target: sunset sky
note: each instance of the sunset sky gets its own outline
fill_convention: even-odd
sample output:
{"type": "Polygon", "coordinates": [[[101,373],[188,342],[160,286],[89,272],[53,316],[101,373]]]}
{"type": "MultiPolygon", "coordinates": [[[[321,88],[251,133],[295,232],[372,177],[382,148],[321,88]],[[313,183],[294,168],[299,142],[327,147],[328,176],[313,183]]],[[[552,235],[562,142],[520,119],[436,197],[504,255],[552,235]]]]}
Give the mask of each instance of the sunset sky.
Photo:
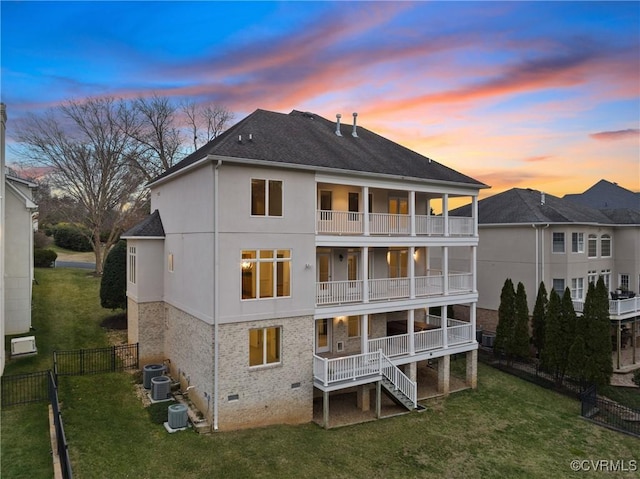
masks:
{"type": "Polygon", "coordinates": [[[603,178],[640,192],[640,8],[638,2],[317,2],[0,2],[1,25],[1,101],[8,105],[7,161],[13,161],[12,125],[28,112],[40,112],[61,102],[95,96],[133,97],[155,95],[221,104],[234,112],[237,121],[258,108],[288,113],[293,109],[311,111],[333,120],[338,112],[350,121],[352,112],[358,112],[359,124],[491,186],[484,196],[515,187],[537,188],[558,196],[582,192],[603,178]]]}

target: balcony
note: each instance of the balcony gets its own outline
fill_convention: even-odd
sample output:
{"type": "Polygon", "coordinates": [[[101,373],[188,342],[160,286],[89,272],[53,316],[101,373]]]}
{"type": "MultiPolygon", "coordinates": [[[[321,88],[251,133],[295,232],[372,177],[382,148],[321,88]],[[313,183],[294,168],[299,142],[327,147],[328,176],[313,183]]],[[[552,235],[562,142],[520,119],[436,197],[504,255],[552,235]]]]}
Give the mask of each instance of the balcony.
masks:
{"type": "MultiPolygon", "coordinates": [[[[316,228],[317,234],[328,235],[375,235],[398,236],[413,236],[411,215],[380,213],[368,213],[368,224],[365,224],[364,213],[327,210],[318,210],[316,216],[316,228]]],[[[445,218],[441,216],[426,215],[415,215],[415,235],[428,236],[473,236],[473,217],[447,217],[448,231],[445,232],[445,218]]]]}
{"type": "MultiPolygon", "coordinates": [[[[636,316],[640,316],[640,297],[637,296],[625,299],[609,300],[609,311],[611,320],[620,320],[632,318],[636,316]]],[[[584,301],[573,301],[574,311],[579,314],[582,314],[584,306],[584,301]]]]}
{"type": "Polygon", "coordinates": [[[364,381],[380,374],[380,358],[387,360],[392,364],[406,358],[418,356],[416,360],[425,359],[418,357],[424,353],[431,353],[451,347],[474,344],[475,338],[471,323],[451,319],[447,319],[447,328],[442,328],[437,317],[430,317],[430,322],[425,330],[373,339],[368,339],[367,344],[369,352],[331,358],[314,355],[314,376],[316,383],[324,387],[335,386],[350,386],[356,381],[364,381]]]}
{"type": "Polygon", "coordinates": [[[466,294],[473,292],[473,282],[472,273],[464,272],[455,272],[448,274],[446,284],[443,274],[434,270],[432,275],[409,278],[391,278],[371,279],[367,280],[368,299],[364,297],[365,280],[355,280],[320,282],[316,283],[316,306],[322,306],[369,301],[388,301],[441,295],[466,294]],[[414,292],[412,297],[412,281],[414,292]]]}

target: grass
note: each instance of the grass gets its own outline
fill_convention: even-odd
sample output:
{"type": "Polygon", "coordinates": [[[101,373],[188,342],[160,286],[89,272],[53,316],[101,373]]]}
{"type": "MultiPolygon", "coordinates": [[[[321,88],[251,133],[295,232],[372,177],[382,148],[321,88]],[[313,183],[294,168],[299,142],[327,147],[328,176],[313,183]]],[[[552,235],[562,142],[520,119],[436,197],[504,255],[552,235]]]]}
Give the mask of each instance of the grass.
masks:
{"type": "MultiPolygon", "coordinates": [[[[578,402],[479,363],[479,388],[427,403],[428,411],[327,431],[313,424],[268,427],[256,430],[200,435],[192,431],[169,434],[152,420],[133,391],[134,376],[128,373],[61,378],[60,391],[64,421],[76,478],[175,477],[214,478],[295,478],[303,476],[310,478],[384,478],[407,477],[521,478],[576,477],[570,467],[570,460],[638,460],[639,443],[637,439],[596,426],[580,418],[578,402]]],[[[99,324],[113,312],[100,308],[97,293],[99,280],[79,270],[37,270],[34,319],[39,349],[67,348],[102,346],[106,340],[99,324]],[[51,336],[51,344],[47,344],[46,334],[51,336]]],[[[46,405],[12,407],[2,411],[2,478],[51,478],[46,405]]],[[[606,477],[632,477],[628,474],[609,472],[606,477]]],[[[7,367],[7,374],[19,366],[11,361],[7,367]]],[[[460,366],[454,360],[452,370],[460,366]]]]}

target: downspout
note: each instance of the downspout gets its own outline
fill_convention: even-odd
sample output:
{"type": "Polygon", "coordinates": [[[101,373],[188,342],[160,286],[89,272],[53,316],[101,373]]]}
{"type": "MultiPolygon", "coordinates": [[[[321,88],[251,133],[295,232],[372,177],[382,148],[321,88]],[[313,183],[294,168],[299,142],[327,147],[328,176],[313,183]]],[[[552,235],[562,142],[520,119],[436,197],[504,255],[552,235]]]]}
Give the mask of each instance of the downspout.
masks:
{"type": "Polygon", "coordinates": [[[214,418],[213,425],[214,431],[218,431],[218,409],[219,369],[219,345],[218,328],[219,306],[219,212],[219,196],[218,192],[219,178],[219,168],[223,161],[218,159],[214,169],[214,319],[214,380],[213,403],[213,410],[214,418]]]}
{"type": "Polygon", "coordinates": [[[535,224],[532,224],[532,228],[534,228],[535,234],[535,278],[536,276],[535,286],[536,290],[538,288],[540,283],[539,278],[539,233],[537,228],[535,224]]]}
{"type": "Polygon", "coordinates": [[[547,224],[542,228],[541,235],[541,281],[544,282],[545,278],[545,269],[544,271],[545,265],[544,244],[544,237],[545,235],[544,230],[548,228],[551,225],[547,224]]]}

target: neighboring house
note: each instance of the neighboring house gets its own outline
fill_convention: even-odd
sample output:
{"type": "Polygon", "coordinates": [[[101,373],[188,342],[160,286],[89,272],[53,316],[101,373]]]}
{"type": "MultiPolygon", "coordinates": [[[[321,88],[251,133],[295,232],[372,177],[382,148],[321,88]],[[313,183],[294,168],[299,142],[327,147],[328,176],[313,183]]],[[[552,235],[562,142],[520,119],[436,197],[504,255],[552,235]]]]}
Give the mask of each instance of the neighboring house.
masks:
{"type": "MultiPolygon", "coordinates": [[[[0,103],[0,119],[1,123],[0,134],[1,170],[0,215],[0,324],[3,341],[5,335],[13,335],[28,332],[31,328],[31,309],[33,274],[33,216],[37,208],[32,196],[36,184],[18,177],[5,167],[5,135],[7,115],[5,105],[0,103]]],[[[3,346],[0,372],[4,369],[6,353],[3,346]]]]}
{"type": "Polygon", "coordinates": [[[300,423],[312,421],[314,398],[323,405],[321,422],[327,427],[332,396],[348,391],[357,393],[353,406],[367,411],[386,389],[409,408],[415,408],[424,385],[445,396],[450,390],[450,357],[462,353],[467,356],[466,386],[476,387],[478,345],[475,337],[477,214],[455,219],[448,214],[450,198],[463,198],[476,205],[478,192],[487,186],[359,126],[341,125],[311,113],[293,111],[288,115],[259,109],[150,183],[152,216],[124,234],[128,247],[128,310],[129,342],[138,342],[142,364],[165,362],[215,429],[234,429],[278,423],[300,423]],[[471,313],[467,322],[445,317],[448,305],[466,305],[471,313]],[[430,367],[436,377],[429,386],[418,373],[419,367],[430,367]],[[457,260],[449,259],[455,249],[457,260]]]}
{"type": "MultiPolygon", "coordinates": [[[[479,201],[477,206],[480,240],[477,255],[479,295],[477,317],[478,327],[495,332],[501,289],[505,280],[510,277],[514,283],[522,282],[527,293],[529,312],[533,311],[539,284],[544,281],[547,291],[553,289],[561,295],[566,287],[570,288],[576,311],[581,313],[589,283],[602,276],[611,294],[610,308],[616,351],[613,368],[619,370],[640,364],[640,354],[633,345],[640,332],[640,237],[640,208],[636,194],[607,182],[601,182],[584,194],[589,197],[587,202],[596,206],[610,206],[606,209],[597,209],[581,204],[581,195],[568,195],[563,199],[536,190],[515,188],[479,201]],[[622,359],[620,343],[616,341],[616,330],[620,335],[628,335],[632,347],[628,358],[622,359]],[[609,196],[601,198],[591,196],[592,189],[606,187],[609,196]],[[625,191],[637,200],[630,204],[613,198],[629,198],[625,191]],[[615,290],[623,290],[625,294],[617,294],[615,290]]],[[[471,204],[452,211],[452,215],[468,215],[471,211],[471,204]]]]}

